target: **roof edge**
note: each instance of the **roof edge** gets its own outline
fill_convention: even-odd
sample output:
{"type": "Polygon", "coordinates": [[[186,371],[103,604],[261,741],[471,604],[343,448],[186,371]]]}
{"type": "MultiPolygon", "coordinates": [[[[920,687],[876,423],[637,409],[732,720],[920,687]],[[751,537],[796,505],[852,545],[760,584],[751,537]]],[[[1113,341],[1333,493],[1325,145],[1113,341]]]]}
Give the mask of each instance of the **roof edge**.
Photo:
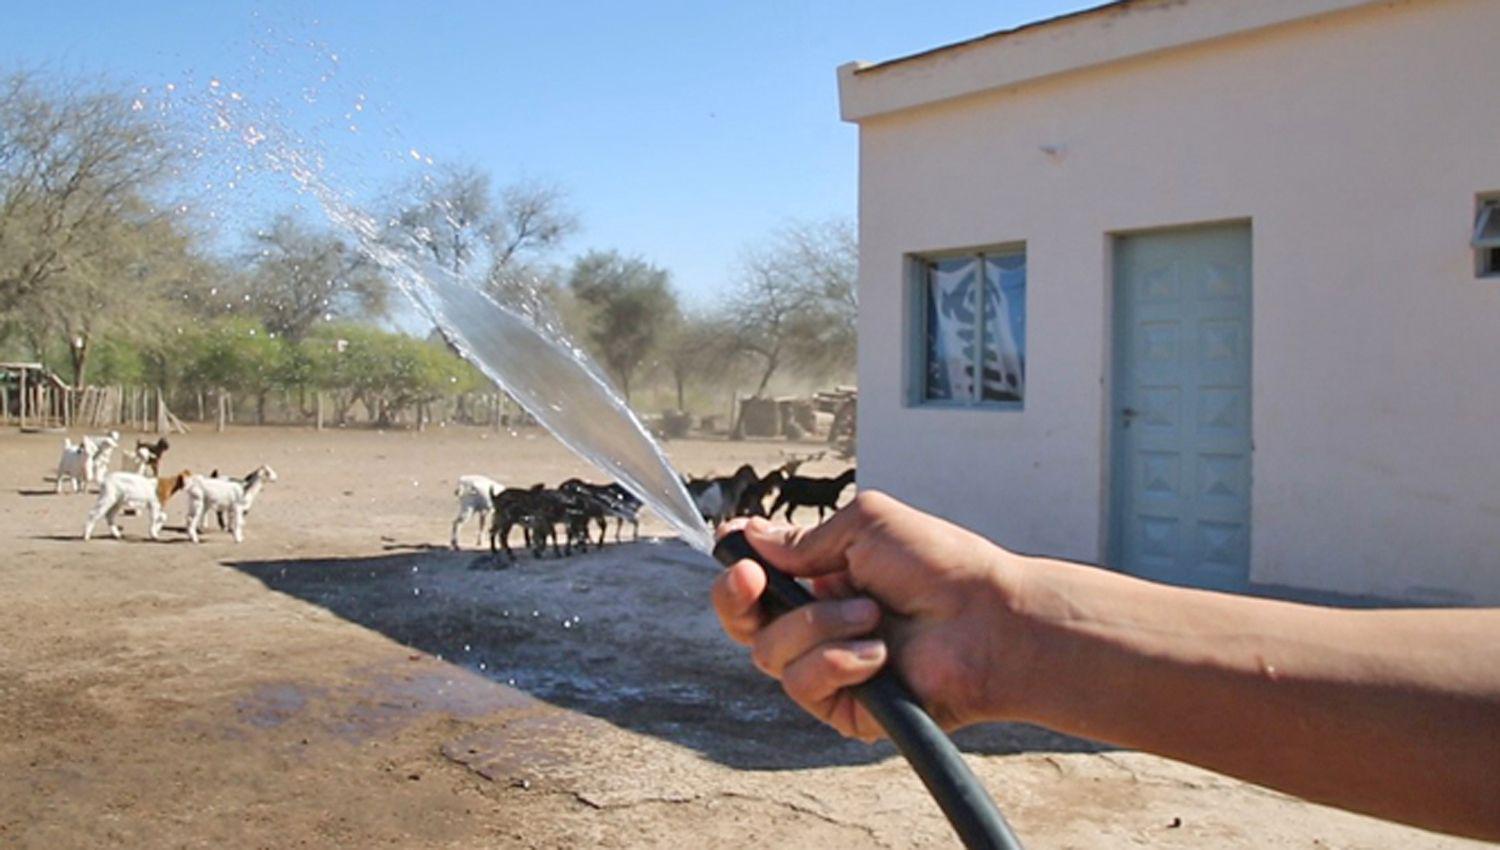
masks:
{"type": "Polygon", "coordinates": [[[841,119],[854,122],[908,109],[1018,85],[1022,83],[1370,5],[1390,5],[1397,0],[1126,0],[1116,1],[877,63],[849,62],[838,67],[841,119]]]}

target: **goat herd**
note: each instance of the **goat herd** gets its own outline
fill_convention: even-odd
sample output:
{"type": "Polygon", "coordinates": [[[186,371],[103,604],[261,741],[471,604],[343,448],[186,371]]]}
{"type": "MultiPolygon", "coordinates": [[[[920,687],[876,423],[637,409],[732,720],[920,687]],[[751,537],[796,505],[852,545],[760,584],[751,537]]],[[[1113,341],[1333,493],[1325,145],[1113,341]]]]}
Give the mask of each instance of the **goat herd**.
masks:
{"type": "MultiPolygon", "coordinates": [[[[66,438],[56,472],[56,493],[69,484],[75,494],[97,484],[98,496],[84,523],[83,540],[89,540],[98,521],[104,518],[113,537],[122,538],[118,515],[145,510],[149,520],[149,538],[158,540],[166,519],[165,505],[179,490],[187,493],[186,533],[193,542],[200,542],[206,515],[213,510],[220,528],[229,531],[236,543],[243,541],[245,519],[264,485],[276,481],[276,472],[263,464],[242,478],[220,477],[217,468],[207,477],[184,470],[165,477],[160,472],[161,460],[171,446],[165,437],[150,443],[138,440],[131,454],[136,470],[108,470],[121,439],[117,430],[102,436],[85,436],[76,444],[66,438]]],[[[457,550],[460,527],[472,517],[480,517],[476,545],[481,545],[488,529],[491,551],[515,560],[508,540],[516,527],[522,530],[525,548],[541,558],[549,543],[557,557],[604,544],[610,518],[615,520],[615,540],[619,543],[625,522],[633,526],[633,538],[638,538],[641,501],[618,484],[599,485],[572,478],[551,489],[540,483],[528,489],[509,488],[484,475],[464,475],[457,480],[458,513],[453,522],[450,544],[457,550]],[[591,537],[597,525],[597,541],[591,537]]],[[[799,466],[811,458],[792,459],[761,477],[748,463],[729,476],[684,480],[703,520],[714,525],[736,516],[769,516],[783,510],[788,521],[799,506],[817,508],[820,522],[855,478],[853,467],[832,479],[796,475],[799,466]],[[764,502],[774,494],[769,511],[764,502]]]]}
{"type": "MultiPolygon", "coordinates": [[[[536,557],[543,557],[549,543],[558,557],[604,545],[610,517],[615,519],[615,540],[619,543],[625,521],[633,525],[633,538],[638,537],[641,501],[617,484],[592,484],[573,477],[550,489],[540,483],[526,489],[508,488],[484,475],[464,475],[457,482],[458,513],[453,522],[450,543],[457,550],[461,526],[472,517],[478,516],[476,544],[481,546],[488,526],[490,551],[514,562],[509,536],[517,526],[522,530],[524,545],[536,557]],[[590,539],[594,526],[599,530],[597,540],[590,539]]],[[[826,511],[835,509],[842,491],[856,479],[852,468],[831,479],[795,475],[801,461],[793,460],[761,476],[747,463],[730,476],[685,480],[688,490],[704,520],[714,525],[736,516],[768,516],[784,509],[788,521],[798,507],[816,507],[821,522],[826,511]],[[773,493],[777,494],[768,512],[764,501],[773,493]]]]}
{"type": "Polygon", "coordinates": [[[136,471],[108,471],[121,437],[116,430],[101,437],[84,436],[77,445],[65,438],[56,473],[56,492],[61,494],[68,483],[75,494],[95,483],[99,488],[98,497],[84,524],[83,540],[89,540],[98,521],[105,518],[112,537],[121,538],[123,532],[117,521],[120,514],[146,510],[149,519],[148,536],[157,541],[166,520],[165,505],[178,491],[186,491],[189,505],[185,526],[189,539],[201,543],[201,531],[208,511],[214,511],[220,528],[228,530],[236,542],[242,542],[245,518],[263,486],[276,480],[275,471],[263,464],[241,479],[219,477],[216,469],[208,477],[185,470],[164,478],[160,473],[160,461],[171,446],[164,436],[153,443],[137,440],[133,454],[136,471]]]}

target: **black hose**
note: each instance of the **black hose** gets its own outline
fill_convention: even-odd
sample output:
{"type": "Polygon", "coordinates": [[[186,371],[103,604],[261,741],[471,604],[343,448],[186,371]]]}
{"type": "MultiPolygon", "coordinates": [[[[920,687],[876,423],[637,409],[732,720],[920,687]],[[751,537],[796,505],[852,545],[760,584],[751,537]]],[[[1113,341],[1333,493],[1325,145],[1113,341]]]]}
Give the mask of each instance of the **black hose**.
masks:
{"type": "MultiPolygon", "coordinates": [[[[925,711],[893,668],[888,665],[870,680],[851,689],[862,706],[869,711],[917,773],[954,828],[966,849],[1020,850],[1021,844],[953,743],[925,711]]],[[[726,567],[746,558],[759,564],[765,571],[769,582],[761,605],[775,616],[815,600],[799,582],[767,563],[750,545],[742,532],[736,531],[719,540],[712,555],[726,567]]]]}

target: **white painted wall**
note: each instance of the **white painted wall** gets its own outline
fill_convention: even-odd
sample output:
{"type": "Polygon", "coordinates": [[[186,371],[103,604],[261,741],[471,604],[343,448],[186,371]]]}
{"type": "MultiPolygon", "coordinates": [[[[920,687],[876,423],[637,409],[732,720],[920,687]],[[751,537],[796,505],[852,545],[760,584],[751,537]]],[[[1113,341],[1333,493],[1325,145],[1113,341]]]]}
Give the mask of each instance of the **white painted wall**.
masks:
{"type": "MultiPolygon", "coordinates": [[[[1022,83],[1004,89],[861,118],[860,484],[891,492],[1023,550],[1098,562],[1106,535],[1111,232],[1245,218],[1253,223],[1254,299],[1252,581],[1428,601],[1500,602],[1500,280],[1475,279],[1468,241],[1476,193],[1500,190],[1500,1],[1420,0],[1363,7],[1022,83]],[[907,325],[902,262],[906,254],[1021,241],[1028,248],[1028,395],[1023,412],[913,408],[906,405],[903,365],[907,325]],[[1042,153],[1043,144],[1064,147],[1061,158],[1042,153]]],[[[877,71],[843,75],[844,93],[881,85],[877,71]]],[[[941,74],[944,54],[892,67],[924,74],[941,74]]],[[[1187,0],[1186,7],[1234,6],[1233,0],[1187,0]]],[[[879,103],[878,91],[861,91],[860,104],[879,103]]]]}

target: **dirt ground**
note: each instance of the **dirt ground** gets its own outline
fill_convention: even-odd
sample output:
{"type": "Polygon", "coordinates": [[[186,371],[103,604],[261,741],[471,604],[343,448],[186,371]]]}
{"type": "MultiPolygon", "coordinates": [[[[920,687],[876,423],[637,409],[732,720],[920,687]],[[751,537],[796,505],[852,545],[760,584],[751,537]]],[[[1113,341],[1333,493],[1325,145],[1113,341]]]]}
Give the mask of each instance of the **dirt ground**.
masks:
{"type": "MultiPolygon", "coordinates": [[[[242,546],[216,531],[196,547],[180,531],[186,500],[172,502],[165,543],[144,541],[144,517],[127,517],[125,541],[78,539],[92,497],[51,494],[60,435],[0,435],[0,848],[188,848],[955,847],[936,807],[892,750],[843,741],[797,712],[716,629],[705,598],[714,565],[647,522],[641,540],[562,560],[524,558],[512,569],[492,570],[466,528],[461,553],[446,549],[456,476],[478,471],[517,485],[589,472],[539,431],[514,435],[451,427],[422,434],[252,429],[174,437],[164,468],[242,473],[265,461],[280,475],[255,505],[242,546]]],[[[1452,848],[1478,845],[1339,813],[1154,757],[1105,749],[1028,727],[994,725],[959,736],[977,771],[1031,848],[1216,847],[1452,848]]],[[[678,467],[695,475],[779,463],[785,443],[678,441],[667,447],[678,467]]],[[[808,469],[830,475],[842,465],[827,459],[808,469]]]]}

